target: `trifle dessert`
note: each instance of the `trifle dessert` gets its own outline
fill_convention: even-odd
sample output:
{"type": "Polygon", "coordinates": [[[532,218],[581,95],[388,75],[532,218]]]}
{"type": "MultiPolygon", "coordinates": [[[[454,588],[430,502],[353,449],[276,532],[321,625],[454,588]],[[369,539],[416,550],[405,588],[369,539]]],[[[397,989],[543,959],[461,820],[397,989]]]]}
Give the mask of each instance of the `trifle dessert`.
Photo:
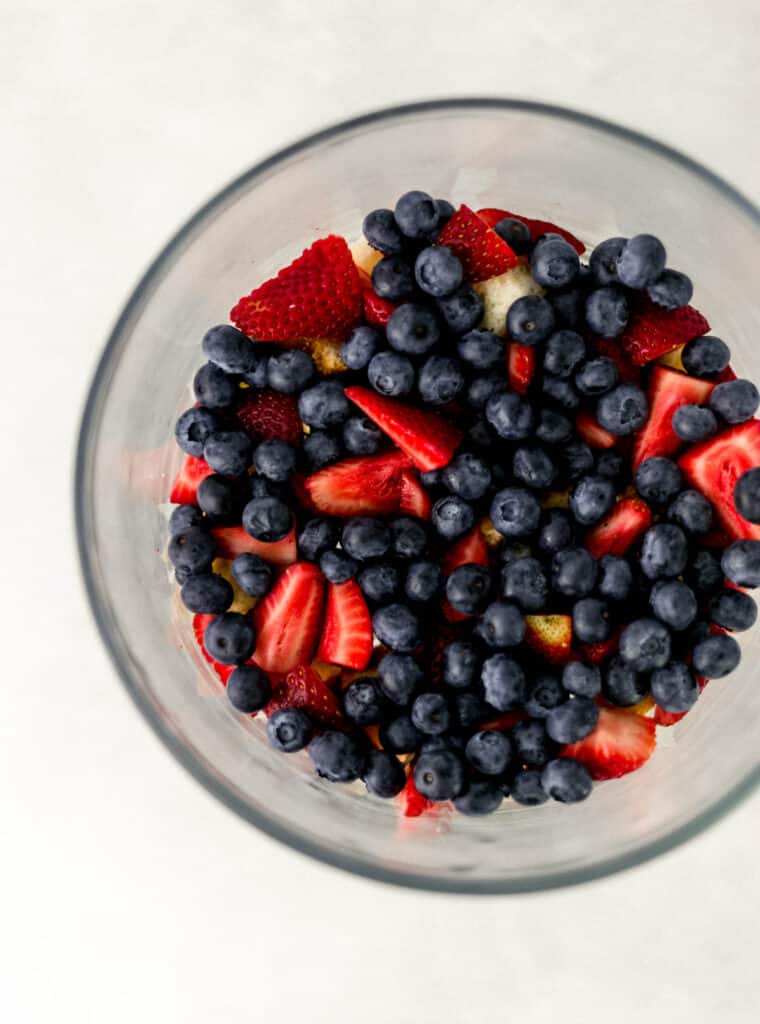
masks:
{"type": "Polygon", "coordinates": [[[672,727],[688,712],[709,680],[727,677],[740,662],[736,634],[753,626],[758,610],[747,590],[760,582],[760,396],[754,384],[733,374],[728,347],[693,305],[689,276],[668,266],[665,246],[651,233],[605,239],[592,249],[557,225],[502,209],[472,209],[414,190],[365,216],[359,241],[328,235],[234,305],[229,324],[212,326],[202,338],[203,363],[193,381],[196,403],[179,417],[174,434],[185,458],[171,490],[168,555],[198,644],[237,713],[266,716],[269,741],[281,753],[310,758],[317,773],[333,783],[364,783],[370,798],[397,798],[401,812],[412,817],[445,806],[467,815],[491,814],[508,798],[523,806],[583,801],[598,784],[640,768],[655,751],[658,728],[672,727]]]}

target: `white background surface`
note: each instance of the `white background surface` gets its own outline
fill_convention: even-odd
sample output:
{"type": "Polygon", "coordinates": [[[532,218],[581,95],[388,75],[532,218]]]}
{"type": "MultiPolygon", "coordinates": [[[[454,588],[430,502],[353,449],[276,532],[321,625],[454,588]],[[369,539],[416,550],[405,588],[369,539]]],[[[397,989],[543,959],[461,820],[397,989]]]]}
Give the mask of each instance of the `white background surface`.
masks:
{"type": "Polygon", "coordinates": [[[72,457],[81,404],[100,346],[127,292],[164,240],[202,200],[260,156],[323,124],[390,102],[452,94],[518,95],[571,105],[638,127],[695,155],[759,201],[760,12],[756,0],[673,0],[613,2],[523,0],[418,2],[142,2],[0,1],[0,178],[4,243],[0,269],[2,340],[2,561],[0,605],[4,650],[0,723],[0,1018],[9,1022],[197,1024],[255,1021],[479,1024],[488,1020],[657,1022],[757,1020],[760,871],[760,797],[754,797],[715,829],[655,863],[590,886],[531,898],[449,899],[381,887],[311,863],[254,832],[203,793],[156,741],[122,691],[95,634],[79,581],[70,516],[72,457]]]}

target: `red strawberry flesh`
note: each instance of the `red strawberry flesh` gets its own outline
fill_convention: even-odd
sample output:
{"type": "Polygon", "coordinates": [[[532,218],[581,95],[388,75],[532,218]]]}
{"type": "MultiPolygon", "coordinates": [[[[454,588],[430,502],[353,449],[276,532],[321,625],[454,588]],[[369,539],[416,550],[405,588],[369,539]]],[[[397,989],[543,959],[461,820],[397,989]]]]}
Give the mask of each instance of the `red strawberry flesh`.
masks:
{"type": "Polygon", "coordinates": [[[312,564],[301,562],[287,568],[273,588],[255,607],[253,617],[257,632],[257,640],[253,658],[266,672],[287,672],[298,665],[310,662],[315,649],[322,618],[324,580],[318,568],[312,564]]]}
{"type": "Polygon", "coordinates": [[[172,485],[169,501],[178,504],[195,504],[197,500],[197,490],[201,481],[214,472],[208,464],[202,459],[187,455],[184,459],[179,471],[172,485]]]}
{"type": "Polygon", "coordinates": [[[679,347],[691,340],[707,333],[710,328],[708,321],[699,311],[690,306],[671,311],[664,310],[648,300],[643,300],[633,314],[628,326],[620,339],[620,343],[634,364],[642,366],[679,347]]]}
{"type": "Polygon", "coordinates": [[[302,430],[297,401],[294,396],[267,390],[260,391],[249,389],[243,393],[236,412],[237,420],[255,443],[266,440],[282,440],[294,445],[300,445],[302,437],[302,430]]]}
{"type": "Polygon", "coordinates": [[[520,395],[526,395],[535,374],[537,356],[535,347],[514,342],[509,342],[507,352],[507,376],[510,389],[520,395]]]}
{"type": "Polygon", "coordinates": [[[705,404],[714,386],[713,382],[691,377],[674,370],[656,365],[652,370],[648,395],[650,412],[648,420],[635,439],[633,455],[633,466],[634,472],[645,459],[655,456],[670,457],[679,451],[683,443],[673,430],[672,419],[674,412],[684,404],[705,404]]]}
{"type": "Polygon", "coordinates": [[[561,751],[562,755],[575,758],[586,766],[594,779],[599,780],[617,778],[641,767],[649,758],[654,750],[656,741],[654,720],[627,710],[600,707],[598,724],[588,736],[579,742],[565,746],[561,751]]]}
{"type": "Polygon", "coordinates": [[[413,470],[403,470],[400,479],[400,488],[399,511],[404,514],[412,515],[424,520],[430,520],[432,509],[432,499],[413,470]]]}
{"type": "Polygon", "coordinates": [[[218,557],[233,559],[243,553],[252,553],[275,565],[285,566],[293,564],[297,558],[297,542],[295,526],[283,540],[271,543],[263,542],[252,537],[240,526],[213,527],[211,532],[216,542],[218,557]]]}
{"type": "Polygon", "coordinates": [[[322,661],[357,670],[363,670],[369,662],[373,648],[373,634],[370,613],[359,585],[353,579],[340,584],[327,584],[327,599],[320,643],[317,656],[322,661]]]}
{"type": "Polygon", "coordinates": [[[337,697],[323,681],[317,672],[309,665],[298,665],[287,673],[284,681],[275,688],[266,710],[267,717],[278,710],[291,707],[298,708],[308,713],[315,722],[324,727],[333,728],[341,728],[344,723],[337,697]]]}
{"type": "Polygon", "coordinates": [[[314,510],[330,515],[344,517],[365,514],[385,515],[398,511],[401,499],[401,477],[403,470],[409,467],[409,459],[401,451],[367,457],[360,456],[344,460],[327,467],[308,477],[303,482],[303,487],[314,510]]]}
{"type": "Polygon", "coordinates": [[[519,220],[527,226],[534,241],[543,234],[553,233],[558,234],[571,244],[580,255],[585,251],[586,247],[580,240],[565,229],[549,221],[528,217],[502,209],[494,208],[482,208],[477,211],[477,215],[492,227],[501,220],[507,218],[519,220]]]}
{"type": "Polygon", "coordinates": [[[517,257],[508,244],[469,207],[462,205],[446,224],[436,240],[436,244],[448,247],[457,255],[462,263],[466,277],[471,281],[481,281],[504,273],[519,263],[517,257]]]}
{"type": "Polygon", "coordinates": [[[648,505],[639,498],[624,498],[619,501],[610,514],[588,533],[585,538],[585,546],[596,559],[606,555],[623,556],[652,524],[652,515],[648,505]]]}

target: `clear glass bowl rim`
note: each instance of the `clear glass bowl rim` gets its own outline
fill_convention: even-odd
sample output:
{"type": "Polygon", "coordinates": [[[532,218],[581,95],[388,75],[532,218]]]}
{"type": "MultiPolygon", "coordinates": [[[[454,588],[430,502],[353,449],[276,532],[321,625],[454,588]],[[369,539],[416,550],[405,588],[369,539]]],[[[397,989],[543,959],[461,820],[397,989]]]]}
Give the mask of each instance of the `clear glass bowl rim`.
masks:
{"type": "Polygon", "coordinates": [[[703,180],[760,227],[760,209],[725,180],[678,150],[636,131],[569,108],[519,99],[484,97],[454,97],[386,107],[335,123],[271,154],[231,181],[199,208],[169,240],[139,280],[115,322],[95,370],[83,409],[74,472],[74,509],[78,551],[85,588],[98,631],[121,681],[148,724],[182,766],[210,793],[238,815],[273,838],[314,859],[363,877],[416,889],[453,893],[492,895],[535,892],[588,882],[639,865],[668,851],[701,833],[735,808],[760,785],[760,766],[748,773],[746,777],[684,825],[657,840],[587,868],[553,872],[536,879],[495,879],[433,878],[411,871],[386,870],[349,852],[333,849],[327,841],[313,841],[252,809],[231,790],[222,785],[164,724],[143,695],[129,663],[119,655],[123,644],[104,609],[105,597],[100,591],[88,539],[92,534],[92,497],[88,484],[89,456],[98,433],[102,400],[109,380],[127,342],[131,323],[149,300],[155,284],[207,220],[231,198],[292,157],[318,147],[346,134],[394,119],[449,112],[517,111],[591,128],[665,158],[703,180]]]}

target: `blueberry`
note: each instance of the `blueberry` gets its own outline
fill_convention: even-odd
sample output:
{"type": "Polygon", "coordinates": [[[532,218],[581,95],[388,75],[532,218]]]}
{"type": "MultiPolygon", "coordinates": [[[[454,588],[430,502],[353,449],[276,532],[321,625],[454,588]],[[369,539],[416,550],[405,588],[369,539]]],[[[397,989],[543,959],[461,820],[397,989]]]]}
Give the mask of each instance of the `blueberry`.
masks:
{"type": "Polygon", "coordinates": [[[559,679],[552,675],[540,675],[531,686],[527,697],[524,703],[524,709],[531,718],[538,719],[545,719],[551,710],[567,700],[567,695],[559,679]]]}
{"type": "Polygon", "coordinates": [[[313,739],[309,745],[308,751],[317,774],[331,782],[344,783],[352,782],[361,776],[365,763],[365,755],[359,742],[356,738],[337,731],[325,731],[313,739]]]}
{"type": "Polygon", "coordinates": [[[472,563],[467,563],[457,567],[447,579],[445,587],[446,596],[448,601],[454,609],[462,614],[470,616],[477,614],[487,601],[491,585],[490,573],[486,567],[472,563]]]}
{"type": "Polygon", "coordinates": [[[714,636],[710,636],[694,646],[693,653],[693,667],[696,672],[708,679],[722,678],[732,672],[739,664],[741,657],[741,653],[739,645],[735,639],[727,634],[721,634],[714,636]]]}
{"type": "Polygon", "coordinates": [[[344,551],[338,550],[324,552],[320,557],[319,564],[321,570],[328,582],[336,584],[343,583],[355,576],[358,570],[358,563],[344,551]]]}
{"type": "Polygon", "coordinates": [[[499,546],[498,553],[502,563],[505,566],[519,559],[530,557],[531,553],[531,548],[527,543],[516,541],[514,543],[499,546]]]}
{"type": "Polygon", "coordinates": [[[664,309],[671,310],[682,308],[690,302],[693,292],[693,285],[691,279],[683,273],[670,269],[665,269],[653,284],[647,287],[647,293],[651,301],[664,309]]]}
{"type": "Polygon", "coordinates": [[[518,395],[510,392],[496,392],[487,401],[485,409],[486,417],[489,423],[500,437],[509,440],[525,440],[532,434],[535,421],[534,411],[530,404],[518,395]]]}
{"type": "Polygon", "coordinates": [[[642,462],[634,474],[634,484],[639,495],[646,501],[653,504],[664,505],[671,501],[678,493],[681,487],[682,479],[679,467],[671,460],[660,456],[656,456],[647,459],[642,462]]]}
{"type": "Polygon", "coordinates": [[[517,537],[531,535],[538,526],[542,509],[537,498],[524,488],[509,487],[501,490],[495,494],[490,507],[490,517],[496,530],[504,537],[517,537]]]}
{"type": "Polygon", "coordinates": [[[607,357],[598,357],[585,362],[575,374],[574,381],[576,389],[582,394],[589,397],[597,397],[610,391],[616,384],[618,380],[618,370],[613,360],[607,357]]]}
{"type": "Polygon", "coordinates": [[[461,757],[452,750],[442,750],[434,752],[421,754],[415,764],[413,772],[414,782],[417,789],[424,797],[435,802],[451,800],[459,796],[465,787],[465,771],[461,757]]]}
{"type": "Polygon", "coordinates": [[[685,629],[694,622],[697,616],[698,606],[696,598],[692,590],[687,584],[677,580],[662,580],[655,583],[650,594],[650,605],[657,618],[672,629],[680,631],[685,629]]]}
{"type": "Polygon", "coordinates": [[[647,420],[649,413],[647,398],[641,388],[633,384],[621,384],[599,398],[596,409],[596,417],[602,427],[617,436],[624,436],[639,430],[647,420]]]}
{"type": "Polygon", "coordinates": [[[512,798],[518,803],[524,806],[538,806],[548,801],[548,795],[541,784],[541,772],[535,769],[521,769],[512,780],[510,791],[512,798]]]}
{"type": "Polygon", "coordinates": [[[381,347],[382,337],[379,331],[372,327],[366,325],[362,325],[353,329],[347,340],[343,344],[341,348],[341,359],[350,370],[363,370],[381,347]]]}
{"type": "Polygon", "coordinates": [[[555,313],[556,320],[559,325],[574,328],[582,325],[583,321],[582,310],[585,296],[576,278],[575,286],[554,291],[550,294],[549,298],[555,313]]]}
{"type": "Polygon", "coordinates": [[[188,610],[194,613],[218,615],[226,611],[232,603],[234,598],[233,589],[225,578],[215,573],[209,572],[191,575],[182,586],[181,595],[183,603],[188,610]]]}
{"type": "Polygon", "coordinates": [[[269,480],[276,482],[285,482],[290,478],[296,467],[296,452],[293,446],[282,440],[273,439],[263,441],[253,451],[253,461],[257,472],[269,480]]]}
{"type": "Polygon", "coordinates": [[[237,710],[246,714],[253,714],[265,707],[271,698],[272,692],[272,687],[269,679],[261,669],[255,664],[245,664],[237,667],[229,677],[226,688],[227,697],[232,706],[237,710]]]}
{"type": "Polygon", "coordinates": [[[541,383],[543,395],[560,405],[564,410],[573,411],[578,408],[580,401],[578,394],[570,381],[545,373],[541,383]]]}
{"type": "Polygon", "coordinates": [[[203,479],[198,487],[196,499],[200,507],[210,518],[219,519],[230,517],[238,506],[238,490],[235,486],[235,482],[218,474],[212,474],[203,479]]]}
{"type": "Polygon", "coordinates": [[[269,387],[278,392],[292,394],[302,390],[313,378],[315,370],[313,361],[307,353],[296,349],[288,349],[270,357],[267,368],[267,380],[269,387]]]}
{"type": "Polygon", "coordinates": [[[235,379],[213,363],[208,362],[197,371],[193,383],[195,397],[200,405],[208,409],[219,409],[228,407],[233,403],[238,391],[235,379]]]}
{"type": "Polygon", "coordinates": [[[293,516],[288,506],[281,499],[274,497],[262,497],[253,499],[245,505],[242,514],[242,524],[246,532],[255,539],[268,543],[276,542],[285,538],[292,528],[293,524],[293,516]]]}
{"type": "Polygon", "coordinates": [[[546,719],[546,727],[548,735],[557,743],[566,744],[578,742],[591,733],[598,723],[599,715],[599,709],[592,699],[582,696],[578,696],[566,701],[550,711],[546,719]]]}
{"type": "Polygon", "coordinates": [[[314,518],[307,521],[298,534],[298,548],[299,556],[308,562],[316,562],[324,552],[334,547],[337,540],[337,529],[335,524],[330,520],[322,518],[314,518]]]}
{"type": "Polygon", "coordinates": [[[746,539],[734,542],[723,553],[720,564],[722,571],[729,580],[737,586],[754,588],[760,585],[760,541],[746,539]]]}
{"type": "Polygon", "coordinates": [[[385,256],[374,265],[371,272],[372,285],[376,294],[384,299],[395,302],[409,298],[414,292],[414,274],[410,265],[399,256],[385,256]]]}
{"type": "Polygon", "coordinates": [[[246,374],[254,370],[259,362],[254,342],[240,331],[230,325],[218,325],[207,331],[202,340],[202,349],[208,360],[229,374],[246,374]]]}
{"type": "Polygon", "coordinates": [[[683,490],[668,507],[668,518],[678,524],[688,534],[693,536],[703,534],[709,531],[713,520],[713,509],[711,503],[697,490],[683,490]]]}
{"type": "Polygon", "coordinates": [[[570,481],[580,478],[593,470],[594,466],[594,455],[589,445],[580,441],[572,441],[561,448],[561,455],[565,474],[570,481]]]}
{"type": "Polygon", "coordinates": [[[475,417],[468,428],[466,436],[469,443],[479,449],[491,449],[494,440],[492,433],[484,416],[482,414],[475,417]]]}
{"type": "Polygon", "coordinates": [[[375,611],[372,618],[372,625],[377,638],[391,650],[406,653],[413,651],[418,645],[420,641],[420,630],[417,616],[406,605],[395,603],[381,608],[375,611]]]}
{"type": "Polygon", "coordinates": [[[633,575],[630,565],[625,558],[607,555],[599,559],[599,577],[597,587],[599,593],[608,600],[623,601],[630,595],[633,585],[633,575]]]}
{"type": "Polygon", "coordinates": [[[503,339],[490,330],[480,329],[470,331],[462,337],[457,346],[457,350],[460,357],[471,369],[482,371],[503,367],[505,347],[503,339]]]}
{"type": "Polygon", "coordinates": [[[604,286],[618,284],[619,280],[617,272],[617,262],[628,240],[622,237],[613,237],[605,240],[597,245],[592,252],[588,262],[592,276],[597,285],[604,286]]]}
{"type": "Polygon", "coordinates": [[[619,647],[620,658],[636,672],[649,672],[666,664],[670,657],[671,649],[671,640],[669,630],[660,622],[649,617],[631,621],[623,630],[620,636],[619,647]]]}
{"type": "Polygon", "coordinates": [[[760,393],[756,387],[751,381],[744,379],[738,379],[718,384],[712,391],[708,400],[711,410],[729,424],[734,425],[750,420],[760,404],[760,393]]]}
{"type": "Polygon", "coordinates": [[[439,341],[440,331],[436,317],[427,307],[416,303],[408,302],[397,307],[389,318],[386,327],[386,335],[391,348],[402,353],[421,355],[429,351],[439,341]]]}
{"type": "Polygon", "coordinates": [[[601,643],[609,637],[611,630],[608,605],[603,601],[593,597],[587,597],[577,601],[572,609],[573,631],[573,636],[582,643],[601,643]]]}
{"type": "Polygon", "coordinates": [[[574,544],[575,540],[575,528],[567,512],[562,509],[549,509],[545,514],[545,520],[538,536],[538,546],[540,550],[548,554],[554,554],[561,550],[574,544]]]}
{"type": "Polygon", "coordinates": [[[342,698],[343,711],[347,719],[351,722],[362,727],[378,723],[383,716],[385,706],[382,693],[375,679],[368,677],[360,677],[351,681],[343,693],[342,698]]]}
{"type": "Polygon", "coordinates": [[[500,775],[506,770],[512,758],[512,747],[510,739],[506,734],[493,730],[484,730],[473,734],[468,741],[465,748],[465,757],[473,768],[484,775],[500,775]]]}
{"type": "Polygon", "coordinates": [[[526,446],[515,449],[512,465],[513,473],[518,482],[535,489],[545,489],[549,487],[557,476],[557,468],[547,453],[541,448],[533,446],[526,446]]]}
{"type": "Polygon", "coordinates": [[[749,595],[733,589],[725,589],[712,599],[709,607],[711,621],[722,628],[734,631],[743,631],[752,627],[757,619],[757,606],[753,598],[749,595]]]}
{"type": "Polygon", "coordinates": [[[557,593],[574,598],[579,598],[587,595],[594,589],[597,575],[597,562],[584,547],[572,547],[560,551],[553,556],[551,570],[551,581],[552,587],[557,593]]]}
{"type": "Polygon", "coordinates": [[[220,423],[217,416],[211,410],[201,407],[195,407],[185,411],[178,419],[175,425],[175,438],[180,448],[186,453],[197,458],[203,457],[205,444],[208,438],[218,431],[220,423]]]}
{"type": "Polygon", "coordinates": [[[620,282],[627,287],[635,289],[643,289],[653,285],[664,271],[666,262],[666,250],[658,238],[648,234],[640,234],[629,239],[623,247],[617,260],[617,275],[620,282]]]}
{"type": "Polygon", "coordinates": [[[685,572],[685,577],[692,587],[700,593],[713,594],[723,586],[724,578],[720,563],[712,552],[704,548],[698,550],[693,557],[685,572]]]}
{"type": "Polygon", "coordinates": [[[699,694],[699,690],[696,680],[687,666],[682,662],[671,662],[652,673],[650,683],[652,696],[659,707],[671,713],[682,713],[688,711],[696,701],[699,694]]]}
{"type": "Polygon", "coordinates": [[[546,340],[555,329],[556,320],[554,310],[549,300],[542,296],[532,295],[526,295],[517,299],[511,304],[507,313],[506,326],[508,335],[513,341],[523,344],[534,345],[546,340]]]}
{"type": "Polygon", "coordinates": [[[644,676],[640,676],[634,668],[618,656],[614,656],[607,666],[603,681],[602,690],[604,696],[611,703],[617,706],[629,707],[639,703],[646,695],[648,691],[648,679],[644,676]]]}
{"type": "Polygon", "coordinates": [[[396,756],[384,750],[370,750],[367,756],[365,767],[362,777],[368,792],[376,796],[386,799],[392,798],[402,791],[406,782],[406,775],[404,769],[396,756]]]}
{"type": "Polygon", "coordinates": [[[474,684],[480,676],[481,664],[481,659],[472,644],[462,641],[454,641],[443,648],[442,669],[442,680],[448,686],[459,689],[466,688],[474,684]]]}
{"type": "Polygon", "coordinates": [[[458,359],[454,357],[434,354],[429,357],[420,368],[418,383],[419,394],[425,403],[435,405],[445,405],[453,401],[465,386],[465,378],[462,365],[458,359]]]}
{"type": "Polygon", "coordinates": [[[249,617],[233,612],[225,612],[212,620],[205,630],[204,637],[204,645],[208,653],[217,661],[227,665],[239,664],[246,661],[250,657],[254,650],[256,636],[253,625],[249,617]]]}
{"type": "Polygon", "coordinates": [[[596,464],[596,475],[618,482],[620,481],[623,473],[624,465],[624,459],[618,452],[612,451],[602,451],[597,455],[596,464]]]}
{"type": "Polygon", "coordinates": [[[431,517],[434,528],[441,537],[448,540],[454,540],[466,533],[473,527],[475,518],[474,512],[471,506],[461,498],[453,495],[440,498],[433,506],[431,517]]]}
{"type": "Polygon", "coordinates": [[[169,540],[168,555],[175,569],[183,571],[190,575],[202,573],[209,569],[216,553],[216,545],[213,537],[198,527],[193,527],[176,534],[169,540]]]}
{"type": "Polygon", "coordinates": [[[622,334],[628,324],[630,316],[628,301],[624,293],[618,288],[611,286],[606,286],[594,290],[587,296],[584,311],[586,324],[590,331],[605,338],[614,338],[622,334]]]}
{"type": "Polygon", "coordinates": [[[519,723],[512,729],[511,735],[516,755],[515,759],[518,763],[532,767],[540,767],[546,763],[554,752],[555,748],[553,743],[547,734],[544,722],[536,719],[530,719],[519,723]]]}
{"type": "Polygon", "coordinates": [[[316,471],[340,459],[342,455],[342,450],[338,440],[329,434],[322,431],[314,431],[304,439],[303,449],[307,462],[312,470],[316,471]]]}
{"type": "Polygon", "coordinates": [[[504,376],[498,373],[493,373],[473,378],[465,388],[465,398],[468,405],[474,409],[483,409],[494,394],[505,391],[507,386],[504,376]]]}
{"type": "Polygon", "coordinates": [[[395,352],[385,351],[373,356],[369,364],[367,373],[369,382],[378,393],[388,397],[394,397],[408,393],[413,389],[415,381],[415,370],[410,360],[405,356],[395,352]]]}
{"type": "Polygon", "coordinates": [[[579,802],[587,798],[592,788],[592,780],[587,768],[574,758],[560,757],[548,762],[541,773],[541,783],[543,788],[553,800],[564,803],[572,803],[579,802]]]}
{"type": "Polygon", "coordinates": [[[496,781],[492,779],[471,779],[462,793],[453,801],[455,809],[466,816],[484,816],[495,812],[503,802],[504,794],[502,786],[496,781]]]}
{"type": "Polygon", "coordinates": [[[544,370],[548,373],[561,378],[569,378],[585,357],[585,343],[580,335],[574,331],[566,329],[555,331],[548,339],[545,347],[543,364],[544,370]]]}
{"type": "Polygon", "coordinates": [[[468,285],[464,285],[451,295],[436,302],[437,308],[447,328],[454,334],[461,335],[474,328],[479,324],[483,316],[484,306],[481,296],[468,285]]]}
{"type": "Polygon", "coordinates": [[[303,422],[313,428],[324,429],[340,425],[347,419],[350,413],[350,406],[342,385],[335,381],[322,381],[301,392],[298,402],[299,414],[303,422]]]}
{"type": "Polygon", "coordinates": [[[272,746],[280,752],[289,753],[300,751],[308,744],[312,734],[312,725],[307,713],[297,708],[281,708],[272,714],[267,723],[267,735],[272,746]]]}
{"type": "Polygon", "coordinates": [[[391,563],[378,563],[366,567],[359,573],[358,580],[359,585],[366,599],[374,603],[386,603],[397,595],[399,583],[397,570],[391,563]]]}
{"type": "Polygon", "coordinates": [[[564,667],[562,677],[562,684],[565,690],[578,696],[593,698],[597,696],[601,691],[602,686],[601,673],[598,667],[594,665],[590,665],[577,661],[571,661],[564,667]]]}
{"type": "Polygon", "coordinates": [[[476,500],[484,496],[490,488],[492,479],[491,471],[482,459],[470,453],[460,453],[442,470],[441,481],[452,493],[468,501],[476,500]]]}
{"type": "Polygon", "coordinates": [[[527,682],[523,669],[515,660],[503,653],[499,653],[488,657],[482,665],[481,680],[484,696],[489,705],[498,711],[506,711],[519,707],[524,701],[527,695],[527,682]]]}
{"type": "Polygon", "coordinates": [[[525,633],[525,621],[522,614],[516,605],[505,601],[495,601],[486,607],[475,629],[476,635],[491,649],[504,649],[516,646],[523,641],[525,633]]]}
{"type": "Polygon", "coordinates": [[[685,570],[688,560],[688,543],[685,535],[681,528],[673,524],[661,523],[652,527],[645,533],[641,550],[640,563],[643,571],[648,578],[653,580],[678,576],[685,570]]]}
{"type": "Polygon", "coordinates": [[[456,211],[455,207],[447,199],[437,198],[435,202],[438,213],[438,221],[436,227],[437,231],[441,230],[445,225],[454,215],[456,211]]]}
{"type": "Polygon", "coordinates": [[[383,253],[393,255],[401,253],[404,247],[405,239],[396,221],[393,211],[381,207],[368,213],[363,222],[363,233],[370,246],[383,253]]]}
{"type": "Polygon", "coordinates": [[[191,528],[201,526],[203,519],[202,511],[194,505],[185,504],[181,504],[174,507],[169,520],[169,532],[171,536],[182,533],[191,528]]]}
{"type": "Polygon", "coordinates": [[[578,481],[570,497],[569,506],[572,513],[578,523],[588,526],[598,523],[609,513],[615,503],[615,487],[612,481],[602,477],[586,476],[578,481]]]}
{"type": "Polygon", "coordinates": [[[256,473],[246,478],[244,482],[248,484],[249,493],[252,498],[271,497],[279,498],[281,501],[287,502],[290,492],[287,485],[279,483],[269,480],[260,474],[256,473]]]}
{"type": "Polygon", "coordinates": [[[710,335],[706,335],[691,340],[684,346],[681,355],[683,365],[688,374],[699,377],[710,377],[720,373],[729,365],[731,354],[729,347],[719,338],[710,335]]]}
{"type": "Polygon", "coordinates": [[[382,447],[386,440],[385,435],[373,421],[363,416],[350,417],[344,424],[342,431],[343,441],[347,452],[354,455],[369,455],[376,454],[382,447]]]}
{"type": "Polygon", "coordinates": [[[748,521],[755,524],[760,523],[760,468],[756,467],[744,472],[737,482],[734,489],[734,501],[738,512],[748,521]]]}
{"type": "Polygon", "coordinates": [[[262,597],[269,591],[272,581],[272,567],[259,556],[252,553],[241,553],[233,559],[231,566],[231,572],[235,581],[242,591],[250,596],[262,597]]]}
{"type": "Polygon", "coordinates": [[[441,583],[441,568],[438,562],[419,560],[411,563],[407,572],[404,589],[404,593],[410,601],[424,603],[433,600],[438,593],[441,583]]]}
{"type": "Polygon", "coordinates": [[[269,355],[265,345],[258,345],[254,350],[254,357],[252,365],[249,370],[242,374],[242,379],[252,388],[260,390],[264,389],[267,385],[267,375],[269,355]]]}
{"type": "Polygon", "coordinates": [[[463,268],[460,260],[447,246],[430,246],[421,250],[416,259],[414,269],[414,278],[422,291],[436,298],[444,298],[456,291],[463,283],[463,268]]]}
{"type": "Polygon", "coordinates": [[[379,685],[383,693],[392,703],[405,707],[409,705],[415,692],[419,689],[424,677],[421,669],[416,661],[408,654],[391,653],[384,656],[378,664],[378,675],[379,685]]]}
{"type": "Polygon", "coordinates": [[[347,554],[358,561],[363,561],[381,557],[387,553],[391,544],[391,531],[385,523],[372,517],[353,517],[347,521],[343,527],[341,537],[342,547],[347,554]]]}
{"type": "Polygon", "coordinates": [[[578,274],[580,262],[577,252],[566,240],[555,234],[550,234],[541,237],[534,245],[530,255],[530,265],[532,276],[537,283],[545,287],[554,288],[564,287],[572,283],[578,274]]]}
{"type": "Polygon", "coordinates": [[[438,224],[439,214],[435,200],[427,193],[417,190],[413,190],[402,195],[397,202],[394,210],[395,220],[403,235],[409,238],[424,238],[430,236],[435,230],[438,224]]]}
{"type": "Polygon", "coordinates": [[[402,714],[381,725],[379,732],[379,738],[383,748],[395,754],[410,753],[418,750],[424,737],[416,728],[407,714],[402,714]]]}
{"type": "Polygon", "coordinates": [[[573,425],[569,419],[553,409],[544,408],[540,411],[535,431],[536,438],[544,443],[554,445],[567,441],[573,433],[573,425]]]}
{"type": "Polygon", "coordinates": [[[517,603],[521,609],[527,612],[538,612],[545,608],[549,589],[548,581],[541,564],[537,559],[530,557],[514,559],[502,569],[502,596],[517,603]]]}
{"type": "Polygon", "coordinates": [[[708,408],[693,404],[684,404],[675,411],[672,417],[672,429],[681,440],[691,443],[703,440],[714,435],[718,429],[718,424],[715,414],[708,408]]]}
{"type": "Polygon", "coordinates": [[[251,464],[252,450],[251,440],[244,431],[216,431],[208,436],[204,445],[203,456],[209,465],[214,471],[223,475],[235,477],[243,475],[251,464]]]}
{"type": "Polygon", "coordinates": [[[425,735],[439,735],[444,733],[449,729],[450,721],[450,713],[446,698],[441,693],[422,693],[415,698],[411,710],[411,720],[416,728],[425,735]]]}
{"type": "Polygon", "coordinates": [[[410,516],[403,516],[392,520],[390,524],[392,549],[397,556],[404,559],[411,559],[420,557],[426,550],[428,543],[427,531],[419,520],[410,516]]]}
{"type": "Polygon", "coordinates": [[[523,255],[528,252],[532,244],[531,231],[525,223],[513,217],[504,217],[493,226],[493,230],[507,243],[516,255],[523,255]]]}

